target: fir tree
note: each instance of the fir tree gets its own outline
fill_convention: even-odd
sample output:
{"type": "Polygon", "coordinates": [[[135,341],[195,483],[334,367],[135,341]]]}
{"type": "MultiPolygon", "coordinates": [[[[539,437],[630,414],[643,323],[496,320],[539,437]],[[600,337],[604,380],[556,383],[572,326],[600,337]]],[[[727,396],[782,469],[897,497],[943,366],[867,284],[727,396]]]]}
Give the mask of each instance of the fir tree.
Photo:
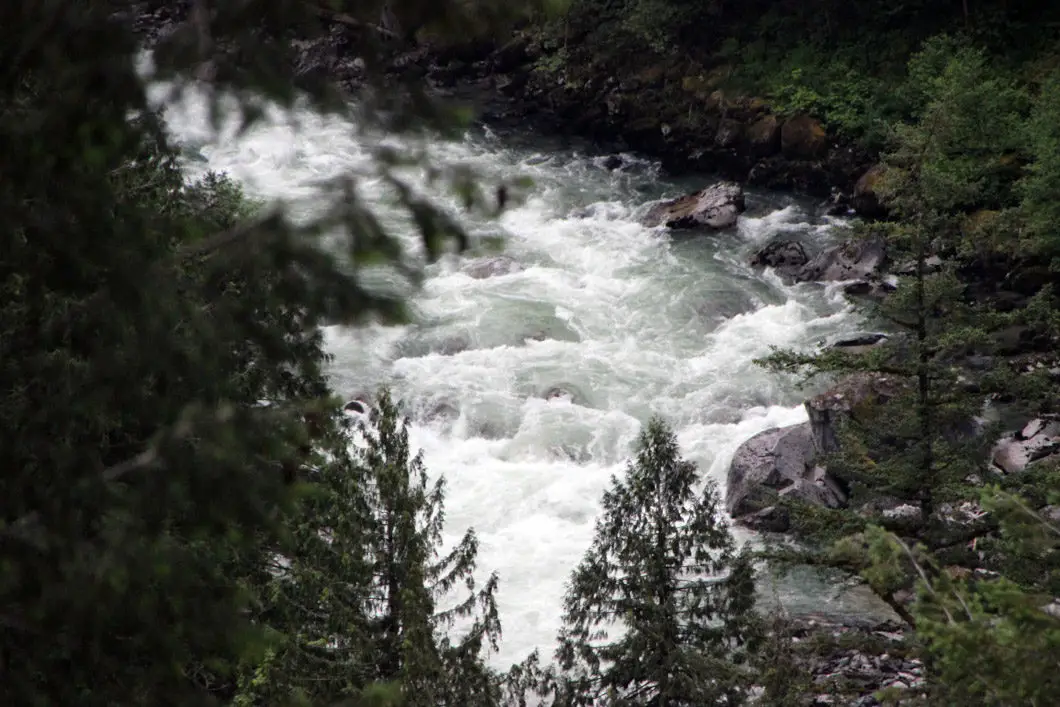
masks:
{"type": "Polygon", "coordinates": [[[615,478],[603,498],[603,514],[597,523],[594,543],[572,575],[564,605],[564,624],[556,657],[561,671],[556,692],[556,704],[607,704],[668,706],[741,703],[749,680],[738,664],[752,625],[753,581],[748,554],[736,552],[734,540],[720,514],[718,499],[712,482],[699,492],[696,465],[681,458],[675,436],[657,417],[641,433],[637,455],[622,480],[615,478]],[[609,641],[608,631],[620,629],[622,636],[609,641]]]}

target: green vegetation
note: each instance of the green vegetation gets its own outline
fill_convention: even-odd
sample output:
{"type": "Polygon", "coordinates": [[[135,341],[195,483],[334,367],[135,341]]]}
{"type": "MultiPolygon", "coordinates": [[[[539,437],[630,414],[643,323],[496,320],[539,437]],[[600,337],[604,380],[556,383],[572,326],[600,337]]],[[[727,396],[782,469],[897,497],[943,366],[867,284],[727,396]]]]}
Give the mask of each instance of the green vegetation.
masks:
{"type": "MultiPolygon", "coordinates": [[[[672,432],[656,419],[642,433],[636,459],[608,491],[594,541],[571,579],[555,665],[542,665],[537,654],[500,675],[483,658],[500,637],[496,576],[476,584],[477,538],[471,529],[443,555],[444,479],[430,483],[394,402],[384,390],[368,423],[350,423],[327,384],[321,324],[403,320],[402,298],[366,285],[369,268],[401,264],[401,249],[343,178],[330,186],[334,207],[316,223],[294,225],[282,209],[252,202],[223,174],[188,183],[137,68],[138,36],[109,12],[125,4],[25,0],[0,7],[0,208],[5,225],[0,262],[0,460],[0,703],[15,705],[492,705],[529,703],[641,705],[744,704],[759,686],[759,704],[795,705],[808,685],[784,622],[762,622],[753,612],[753,571],[719,516],[715,492],[680,455],[672,432]]],[[[912,264],[879,311],[896,332],[891,344],[860,355],[778,352],[768,363],[790,373],[885,375],[898,381],[896,396],[845,423],[827,466],[858,502],[881,497],[914,508],[911,517],[794,507],[795,528],[815,543],[801,558],[857,572],[906,620],[926,668],[925,705],[1047,705],[1055,701],[1060,640],[1060,527],[1044,508],[1060,502],[1060,471],[1049,462],[996,479],[985,466],[997,429],[978,420],[985,400],[1025,416],[1056,412],[1057,273],[1060,263],[1060,72],[1055,51],[1057,9],[1031,0],[870,2],[579,0],[548,31],[539,69],[558,73],[580,58],[626,61],[648,49],[690,78],[765,97],[777,112],[816,114],[838,134],[880,150],[883,169],[875,190],[889,217],[863,230],[888,242],[893,260],[912,264]]],[[[319,111],[354,113],[329,81],[294,76],[289,33],[324,33],[315,4],[275,0],[196,1],[190,20],[158,41],[156,77],[185,87],[195,75],[211,75],[210,99],[235,96],[248,122],[270,101],[288,110],[303,96],[319,111]]],[[[384,77],[380,2],[330,4],[361,31],[369,90],[355,110],[362,125],[408,134],[450,130],[460,122],[416,88],[384,77]]],[[[406,26],[399,35],[496,32],[509,19],[552,3],[418,2],[387,3],[406,26]]],[[[418,225],[429,257],[470,242],[452,220],[416,197],[392,169],[419,159],[380,146],[375,165],[418,225]]],[[[446,175],[470,208],[491,208],[468,174],[446,175]]]]}
{"type": "Polygon", "coordinates": [[[709,481],[702,492],[695,489],[699,479],[695,465],[681,458],[675,437],[661,420],[655,419],[642,431],[636,461],[629,465],[624,480],[615,479],[603,498],[603,513],[597,524],[593,545],[574,572],[565,601],[564,625],[557,654],[560,672],[556,704],[593,705],[601,703],[675,705],[740,703],[751,684],[750,674],[738,667],[746,663],[745,646],[753,632],[753,574],[748,553],[737,554],[731,534],[721,518],[717,494],[709,481]],[[624,629],[621,636],[608,642],[608,631],[616,626],[624,629]]]}

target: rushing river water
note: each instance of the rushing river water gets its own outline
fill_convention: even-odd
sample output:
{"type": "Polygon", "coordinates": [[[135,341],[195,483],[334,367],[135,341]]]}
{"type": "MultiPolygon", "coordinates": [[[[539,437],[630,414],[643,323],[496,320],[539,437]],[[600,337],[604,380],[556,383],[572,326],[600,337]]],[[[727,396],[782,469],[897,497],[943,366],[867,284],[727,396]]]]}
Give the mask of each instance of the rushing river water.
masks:
{"type": "MultiPolygon", "coordinates": [[[[405,327],[327,330],[335,387],[348,397],[387,382],[413,413],[412,444],[423,449],[429,471],[448,477],[447,530],[452,540],[474,525],[481,541],[480,569],[500,573],[500,606],[505,638],[494,664],[504,667],[538,647],[550,653],[559,624],[564,581],[590,543],[600,498],[612,474],[621,473],[642,423],[652,414],[663,415],[676,429],[684,454],[724,488],[726,468],[736,447],[758,431],[805,420],[800,394],[787,379],[761,370],[751,362],[774,346],[806,347],[857,330],[861,320],[836,289],[809,284],[789,287],[747,265],[753,251],[780,234],[820,246],[834,237],[832,222],[815,214],[811,204],[776,194],[751,192],[738,229],[682,239],[639,225],[637,215],[650,200],[706,185],[709,177],[675,182],[659,177],[654,164],[628,155],[620,170],[607,170],[603,159],[540,141],[505,141],[484,131],[459,141],[430,145],[435,161],[468,164],[490,185],[522,174],[535,180],[527,199],[495,221],[467,220],[471,232],[500,236],[520,271],[480,280],[461,272],[474,256],[452,257],[429,267],[426,283],[413,299],[416,323],[405,327]],[[545,393],[558,386],[573,395],[548,400],[545,393]]],[[[202,102],[192,97],[167,110],[176,137],[197,147],[202,160],[189,163],[193,170],[219,169],[242,181],[252,196],[292,200],[306,213],[323,208],[312,184],[365,164],[369,153],[347,124],[304,114],[301,130],[270,119],[240,138],[211,135],[202,102]]],[[[862,609],[820,579],[805,578],[780,588],[786,603],[817,611],[862,609]]],[[[380,200],[380,185],[370,180],[361,187],[368,199],[380,200]]],[[[379,203],[391,226],[405,227],[389,205],[379,203]]],[[[459,208],[439,193],[435,198],[455,212],[459,208]]]]}

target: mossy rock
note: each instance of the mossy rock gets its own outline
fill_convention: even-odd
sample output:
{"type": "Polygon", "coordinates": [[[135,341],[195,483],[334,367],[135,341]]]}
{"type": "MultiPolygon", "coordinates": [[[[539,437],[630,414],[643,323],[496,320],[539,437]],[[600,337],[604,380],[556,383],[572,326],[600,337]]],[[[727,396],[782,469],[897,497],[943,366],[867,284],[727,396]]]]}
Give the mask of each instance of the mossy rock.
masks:
{"type": "Polygon", "coordinates": [[[799,114],[785,121],[781,130],[781,148],[784,156],[790,159],[802,159],[807,160],[816,159],[824,155],[828,147],[827,133],[822,123],[817,119],[805,114],[799,114]]]}

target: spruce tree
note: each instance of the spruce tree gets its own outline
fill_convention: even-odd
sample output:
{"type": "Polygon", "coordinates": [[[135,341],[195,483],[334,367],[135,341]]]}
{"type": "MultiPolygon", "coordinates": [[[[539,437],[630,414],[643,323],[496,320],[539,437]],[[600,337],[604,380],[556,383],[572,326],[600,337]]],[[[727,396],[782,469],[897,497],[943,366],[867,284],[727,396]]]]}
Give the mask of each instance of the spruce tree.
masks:
{"type": "Polygon", "coordinates": [[[622,480],[614,478],[603,498],[603,513],[597,523],[593,544],[573,573],[564,603],[564,623],[556,656],[560,673],[555,691],[555,704],[584,705],[608,704],[668,707],[741,703],[750,680],[739,665],[753,622],[753,578],[748,554],[739,551],[722,517],[715,486],[708,481],[700,492],[696,465],[681,458],[675,434],[657,417],[641,433],[638,452],[622,480]],[[618,629],[622,635],[610,640],[609,631],[618,629]]]}

